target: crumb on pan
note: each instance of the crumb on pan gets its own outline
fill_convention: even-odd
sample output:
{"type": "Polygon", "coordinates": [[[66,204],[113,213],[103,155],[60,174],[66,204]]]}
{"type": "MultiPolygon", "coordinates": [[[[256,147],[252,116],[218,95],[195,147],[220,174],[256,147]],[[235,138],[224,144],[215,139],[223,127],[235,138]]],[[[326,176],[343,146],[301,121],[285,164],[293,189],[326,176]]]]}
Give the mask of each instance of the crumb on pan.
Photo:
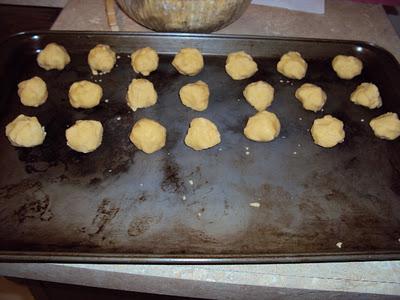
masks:
{"type": "Polygon", "coordinates": [[[251,202],[249,205],[252,207],[258,208],[262,205],[258,202],[251,202]]]}

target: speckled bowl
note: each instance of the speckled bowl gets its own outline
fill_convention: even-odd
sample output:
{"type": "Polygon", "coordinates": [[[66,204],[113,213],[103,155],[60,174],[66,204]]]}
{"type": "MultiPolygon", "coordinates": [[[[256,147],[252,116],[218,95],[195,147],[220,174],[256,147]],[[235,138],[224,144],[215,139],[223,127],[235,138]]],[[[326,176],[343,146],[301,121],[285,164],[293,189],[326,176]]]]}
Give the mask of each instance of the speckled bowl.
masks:
{"type": "Polygon", "coordinates": [[[169,32],[200,32],[207,33],[216,31],[227,26],[239,18],[250,4],[251,0],[116,0],[124,12],[133,19],[144,26],[156,31],[169,32]]]}

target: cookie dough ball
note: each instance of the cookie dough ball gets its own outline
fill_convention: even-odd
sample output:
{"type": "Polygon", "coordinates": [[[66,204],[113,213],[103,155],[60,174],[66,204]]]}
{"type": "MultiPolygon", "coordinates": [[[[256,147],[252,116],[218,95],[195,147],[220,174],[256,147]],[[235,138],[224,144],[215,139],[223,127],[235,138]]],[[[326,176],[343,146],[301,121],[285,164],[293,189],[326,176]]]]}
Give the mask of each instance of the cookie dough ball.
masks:
{"type": "Polygon", "coordinates": [[[327,96],[325,92],[321,88],[316,85],[308,83],[305,83],[298,88],[295,93],[295,97],[302,103],[304,109],[316,112],[322,109],[322,108],[326,102],[327,96]]]}
{"type": "Polygon", "coordinates": [[[397,114],[392,112],[388,112],[375,118],[370,121],[370,126],[373,130],[375,135],[380,138],[383,139],[389,140],[393,140],[399,137],[400,135],[400,121],[397,114]]]}
{"type": "Polygon", "coordinates": [[[153,84],[149,80],[143,79],[133,79],[128,89],[127,96],[127,103],[130,108],[135,111],[139,108],[145,108],[149,107],[153,105],[157,102],[157,92],[156,92],[153,84]]]}
{"type": "Polygon", "coordinates": [[[51,69],[63,70],[66,65],[70,63],[71,59],[68,53],[64,47],[55,43],[50,43],[38,54],[37,59],[38,65],[42,68],[46,70],[53,70],[51,69]]]}
{"type": "Polygon", "coordinates": [[[345,132],[343,128],[344,125],[342,121],[329,115],[327,115],[322,118],[315,119],[312,126],[311,131],[312,136],[314,140],[314,143],[322,147],[329,148],[333,147],[339,143],[343,143],[345,136],[345,132]]]}
{"type": "Polygon", "coordinates": [[[136,73],[140,73],[145,76],[147,76],[158,68],[159,58],[157,52],[153,49],[149,47],[145,47],[137,50],[131,54],[131,63],[132,67],[136,73]]]}
{"type": "Polygon", "coordinates": [[[376,85],[371,83],[361,83],[351,95],[350,100],[355,104],[367,107],[371,109],[378,108],[382,106],[382,99],[381,99],[379,91],[376,85]]]}
{"type": "Polygon", "coordinates": [[[225,68],[226,71],[231,78],[235,80],[240,80],[248,78],[254,75],[258,70],[257,64],[250,55],[243,51],[238,52],[230,53],[227,58],[225,68]]]}
{"type": "Polygon", "coordinates": [[[351,79],[358,75],[362,73],[363,64],[361,60],[353,56],[338,55],[333,59],[332,64],[332,66],[334,70],[340,78],[345,79],[351,79]]]}
{"type": "Polygon", "coordinates": [[[46,134],[44,127],[41,125],[36,117],[31,117],[21,114],[10,123],[6,127],[5,133],[7,137],[13,146],[20,147],[33,147],[42,144],[45,138],[46,134]]]}
{"type": "Polygon", "coordinates": [[[257,113],[253,116],[249,118],[245,128],[244,129],[244,135],[249,139],[258,142],[268,142],[273,140],[279,135],[280,131],[280,124],[279,120],[275,114],[271,112],[266,111],[262,111],[257,113]]]}
{"type": "Polygon", "coordinates": [[[308,65],[299,52],[291,51],[289,51],[289,52],[283,55],[277,65],[277,71],[287,77],[293,79],[300,79],[304,78],[305,74],[306,74],[308,65]]]}
{"type": "Polygon", "coordinates": [[[183,104],[188,107],[196,111],[203,111],[207,109],[208,105],[210,92],[208,86],[204,81],[198,81],[194,83],[187,84],[181,88],[179,92],[180,98],[183,104]]]}
{"type": "Polygon", "coordinates": [[[72,149],[78,152],[87,153],[92,152],[100,146],[102,142],[103,130],[103,126],[99,121],[91,120],[78,120],[74,125],[67,129],[65,133],[67,141],[67,145],[72,149]]]}
{"type": "Polygon", "coordinates": [[[274,89],[271,85],[266,82],[262,81],[259,81],[248,84],[243,92],[243,94],[248,103],[252,105],[256,110],[261,111],[265,110],[266,108],[270,106],[273,100],[274,94],[274,89]]]}
{"type": "Polygon", "coordinates": [[[194,118],[191,122],[187,134],[185,138],[185,144],[195,150],[202,150],[210,148],[220,143],[221,141],[220,134],[217,127],[214,123],[207,119],[199,117],[201,118],[194,118]]]}
{"type": "Polygon", "coordinates": [[[48,93],[46,83],[39,77],[36,76],[28,80],[23,81],[18,84],[18,94],[20,98],[21,103],[26,106],[37,107],[45,103],[48,97],[48,93]]]}
{"type": "Polygon", "coordinates": [[[154,153],[164,147],[166,142],[166,128],[157,122],[153,120],[145,118],[142,118],[134,124],[130,134],[130,139],[133,144],[139,149],[148,154],[154,153]]]}
{"type": "Polygon", "coordinates": [[[110,72],[114,66],[116,62],[116,54],[109,45],[99,44],[94,47],[94,48],[90,50],[88,57],[88,63],[91,69],[93,75],[96,75],[100,73],[104,74],[110,72]]]}
{"type": "Polygon", "coordinates": [[[69,90],[69,100],[71,105],[75,108],[93,108],[99,104],[102,97],[103,93],[101,86],[97,84],[93,83],[89,81],[84,80],[82,81],[76,82],[72,84],[69,90]]]}
{"type": "Polygon", "coordinates": [[[176,54],[172,62],[172,64],[177,70],[180,74],[185,75],[193,76],[198,74],[202,70],[204,66],[203,56],[199,50],[194,48],[183,48],[176,54]]]}

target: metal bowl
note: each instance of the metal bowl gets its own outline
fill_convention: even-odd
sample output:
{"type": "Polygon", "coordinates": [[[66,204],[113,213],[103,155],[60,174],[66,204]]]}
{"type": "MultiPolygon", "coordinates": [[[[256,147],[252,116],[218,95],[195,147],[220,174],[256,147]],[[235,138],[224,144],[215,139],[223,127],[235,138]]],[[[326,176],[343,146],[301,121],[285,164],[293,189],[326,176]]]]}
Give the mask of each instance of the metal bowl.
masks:
{"type": "Polygon", "coordinates": [[[202,32],[207,33],[216,31],[227,26],[239,18],[250,4],[251,0],[117,0],[119,5],[126,14],[137,22],[144,26],[156,31],[169,32],[202,32]]]}

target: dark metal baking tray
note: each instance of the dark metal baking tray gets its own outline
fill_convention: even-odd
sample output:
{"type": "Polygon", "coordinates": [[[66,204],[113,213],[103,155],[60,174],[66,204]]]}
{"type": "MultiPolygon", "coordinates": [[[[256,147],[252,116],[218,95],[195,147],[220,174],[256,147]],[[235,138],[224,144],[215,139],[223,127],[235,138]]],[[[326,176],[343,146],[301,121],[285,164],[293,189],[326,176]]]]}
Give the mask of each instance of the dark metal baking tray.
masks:
{"type": "Polygon", "coordinates": [[[0,137],[0,259],[4,261],[52,261],[150,263],[224,263],[334,261],[400,259],[400,140],[386,141],[375,138],[368,124],[371,118],[388,111],[400,113],[400,68],[393,56],[381,48],[364,42],[239,36],[135,33],[37,32],[16,35],[3,42],[0,48],[0,125],[2,133],[5,125],[19,114],[36,115],[46,128],[47,136],[43,146],[28,149],[12,148],[3,132],[0,137]],[[279,116],[282,126],[280,137],[271,143],[256,143],[248,140],[241,134],[247,118],[256,112],[243,100],[242,91],[248,82],[265,79],[275,87],[276,95],[270,110],[279,116]],[[133,113],[125,103],[126,90],[132,78],[139,77],[131,70],[129,55],[132,50],[146,46],[154,47],[160,54],[160,67],[148,77],[154,83],[159,95],[158,103],[153,107],[133,113]],[[66,147],[64,130],[78,119],[94,119],[102,121],[105,130],[102,147],[90,154],[79,154],[66,147]],[[149,156],[137,150],[128,139],[133,122],[144,116],[159,120],[169,131],[166,148],[149,156]],[[208,151],[194,152],[182,143],[190,120],[200,115],[216,122],[222,134],[222,143],[208,151]],[[324,149],[314,144],[308,130],[314,119],[329,113],[345,121],[346,142],[331,149],[324,149]],[[76,110],[69,106],[67,92],[74,80],[96,80],[104,88],[104,97],[99,107],[87,110],[76,110]],[[38,108],[23,107],[18,101],[17,83],[34,75],[41,76],[48,84],[49,98],[46,104],[38,108]],[[205,112],[194,112],[180,104],[178,93],[180,86],[201,79],[208,83],[211,91],[210,106],[205,112]],[[93,78],[86,62],[87,52],[98,43],[110,44],[120,56],[111,74],[93,78]],[[224,66],[227,53],[243,49],[255,57],[259,70],[252,78],[235,82],[225,73],[224,66]],[[195,77],[181,76],[171,65],[172,56],[182,47],[197,47],[205,54],[205,69],[195,77]],[[73,59],[64,71],[44,71],[35,64],[37,52],[50,42],[64,44],[73,59]],[[328,100],[323,112],[316,113],[305,111],[294,97],[295,90],[304,82],[311,82],[321,86],[328,93],[328,100]],[[275,67],[280,56],[288,50],[300,51],[310,65],[305,80],[289,80],[276,72],[275,67]],[[379,85],[384,104],[380,109],[370,110],[352,104],[348,97],[358,84],[365,81],[379,85]],[[339,80],[331,68],[331,59],[338,54],[350,54],[361,58],[365,66],[362,75],[352,80],[339,80]],[[251,202],[260,202],[260,208],[250,206],[251,202]]]}

